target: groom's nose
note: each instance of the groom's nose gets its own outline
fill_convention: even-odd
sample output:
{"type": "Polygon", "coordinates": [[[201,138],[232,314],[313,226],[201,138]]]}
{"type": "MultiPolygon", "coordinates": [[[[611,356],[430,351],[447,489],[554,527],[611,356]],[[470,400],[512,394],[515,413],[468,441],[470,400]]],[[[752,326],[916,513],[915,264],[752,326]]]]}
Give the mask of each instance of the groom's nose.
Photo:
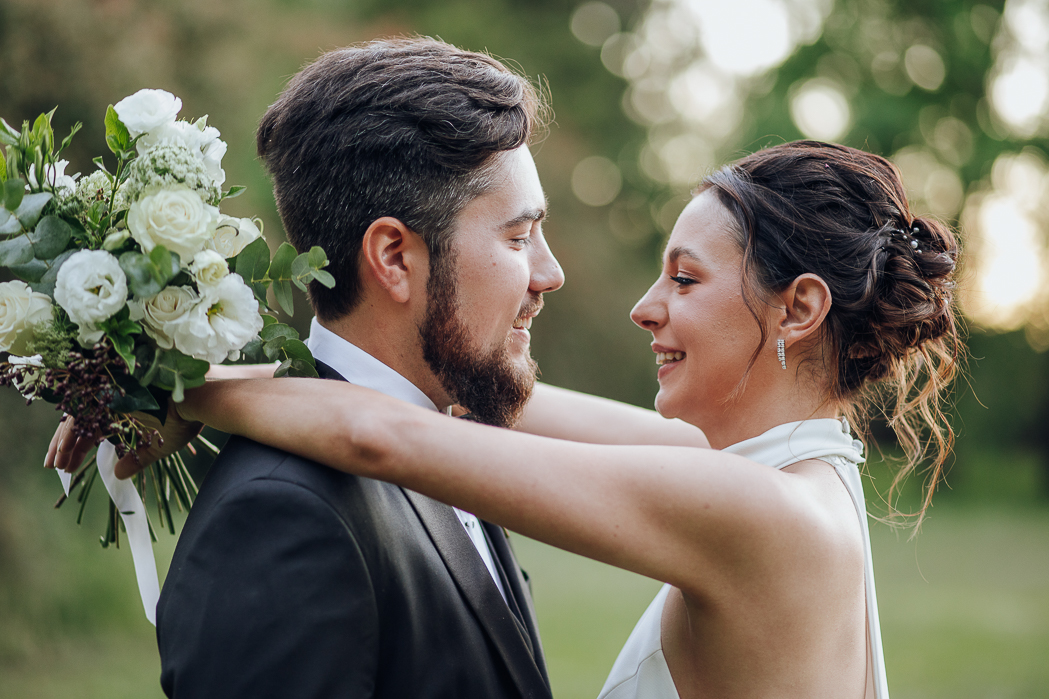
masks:
{"type": "Polygon", "coordinates": [[[535,293],[542,293],[554,291],[560,288],[565,280],[563,270],[550,249],[544,237],[541,234],[533,237],[530,286],[529,290],[535,293]]]}

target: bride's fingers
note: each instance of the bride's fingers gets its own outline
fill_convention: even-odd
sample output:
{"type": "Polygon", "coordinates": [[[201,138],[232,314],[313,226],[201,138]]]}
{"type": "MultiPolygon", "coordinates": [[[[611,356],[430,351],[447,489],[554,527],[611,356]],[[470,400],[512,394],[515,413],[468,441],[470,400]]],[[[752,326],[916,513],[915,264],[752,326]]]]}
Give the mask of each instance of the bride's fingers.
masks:
{"type": "Polygon", "coordinates": [[[53,469],[55,466],[55,461],[60,441],[62,437],[65,418],[58,425],[50,441],[48,449],[45,457],[44,466],[46,468],[53,469]]]}
{"type": "Polygon", "coordinates": [[[68,462],[69,454],[75,443],[75,438],[72,431],[73,421],[71,418],[67,418],[60,423],[53,439],[53,443],[55,448],[50,467],[60,470],[66,470],[66,466],[68,462]]]}
{"type": "Polygon", "coordinates": [[[67,456],[66,471],[72,473],[78,470],[82,464],[88,452],[96,445],[96,440],[83,437],[78,437],[72,447],[67,456]]]}

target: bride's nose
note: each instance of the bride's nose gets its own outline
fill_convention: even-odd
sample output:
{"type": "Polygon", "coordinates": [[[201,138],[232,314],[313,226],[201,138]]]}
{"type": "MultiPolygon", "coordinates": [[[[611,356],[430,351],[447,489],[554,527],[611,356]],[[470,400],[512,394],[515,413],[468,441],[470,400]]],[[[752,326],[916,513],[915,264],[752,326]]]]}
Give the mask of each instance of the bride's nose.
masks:
{"type": "Polygon", "coordinates": [[[665,324],[666,320],[666,308],[660,297],[657,281],[636,304],[632,310],[630,316],[633,322],[643,329],[653,331],[665,324]]]}

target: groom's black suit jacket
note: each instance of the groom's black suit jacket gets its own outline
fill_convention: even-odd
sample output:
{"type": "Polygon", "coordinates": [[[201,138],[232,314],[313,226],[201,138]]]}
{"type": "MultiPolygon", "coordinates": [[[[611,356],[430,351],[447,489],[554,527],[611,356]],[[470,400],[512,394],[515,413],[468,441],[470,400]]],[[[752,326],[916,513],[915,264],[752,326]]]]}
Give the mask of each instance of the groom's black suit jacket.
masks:
{"type": "MultiPolygon", "coordinates": [[[[511,606],[507,604],[451,507],[395,485],[343,473],[246,439],[233,437],[212,466],[181,534],[157,608],[157,630],[162,666],[161,685],[168,696],[176,699],[223,698],[450,698],[551,697],[528,586],[501,528],[483,522],[511,606]]],[[[329,368],[318,364],[323,378],[342,378],[329,368]]]]}

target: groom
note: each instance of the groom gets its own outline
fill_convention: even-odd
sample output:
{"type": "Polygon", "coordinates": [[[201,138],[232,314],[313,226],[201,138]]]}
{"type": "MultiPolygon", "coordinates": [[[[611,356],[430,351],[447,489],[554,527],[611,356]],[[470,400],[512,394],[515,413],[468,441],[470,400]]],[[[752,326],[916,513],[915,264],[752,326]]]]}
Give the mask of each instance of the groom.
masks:
{"type": "MultiPolygon", "coordinates": [[[[289,239],[300,250],[323,246],[338,284],[330,290],[313,283],[309,292],[315,313],[309,344],[324,378],[352,381],[435,411],[460,403],[475,419],[506,427],[515,421],[531,391],[536,368],[529,354],[527,329],[542,305],[542,293],[558,289],[564,278],[541,233],[546,202],[527,145],[543,108],[532,85],[491,58],[427,39],[379,41],[328,53],[296,75],[262,119],[257,136],[259,153],[272,175],[277,205],[289,239]]],[[[406,697],[550,697],[550,689],[528,586],[502,529],[398,486],[351,476],[244,439],[232,438],[209,472],[180,538],[157,610],[163,688],[168,697],[406,697]]]]}

